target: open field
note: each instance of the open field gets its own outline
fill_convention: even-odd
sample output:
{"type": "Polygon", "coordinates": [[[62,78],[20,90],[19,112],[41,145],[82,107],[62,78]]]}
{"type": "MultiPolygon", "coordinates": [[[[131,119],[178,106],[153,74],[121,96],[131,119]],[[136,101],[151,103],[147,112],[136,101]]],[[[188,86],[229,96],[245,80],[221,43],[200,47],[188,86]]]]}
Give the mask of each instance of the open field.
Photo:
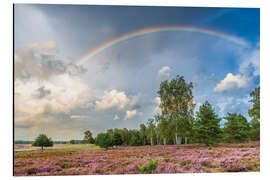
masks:
{"type": "MultiPolygon", "coordinates": [[[[98,149],[100,148],[96,146],[91,144],[54,144],[54,146],[52,147],[45,147],[43,148],[47,151],[53,150],[70,151],[86,150],[93,149],[98,149]]],[[[15,144],[14,149],[15,152],[35,151],[40,151],[41,148],[39,147],[35,147],[30,144],[15,144]]]]}
{"type": "Polygon", "coordinates": [[[187,145],[148,146],[128,147],[120,147],[107,150],[99,149],[93,145],[57,145],[52,149],[46,150],[42,153],[40,150],[15,152],[14,176],[21,176],[46,175],[75,175],[98,174],[129,174],[152,173],[189,173],[212,172],[235,172],[260,171],[260,155],[259,142],[252,142],[243,144],[223,144],[217,147],[209,148],[197,144],[187,145]],[[157,163],[150,169],[142,168],[148,164],[151,157],[157,163]]]}

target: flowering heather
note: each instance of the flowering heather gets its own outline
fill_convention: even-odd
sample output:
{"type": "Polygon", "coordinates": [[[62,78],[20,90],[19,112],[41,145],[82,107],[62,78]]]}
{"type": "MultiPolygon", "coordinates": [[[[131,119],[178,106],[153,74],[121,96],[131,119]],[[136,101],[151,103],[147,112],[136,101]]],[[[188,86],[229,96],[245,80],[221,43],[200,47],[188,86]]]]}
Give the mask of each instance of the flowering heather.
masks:
{"type": "Polygon", "coordinates": [[[210,149],[206,147],[198,145],[183,145],[179,146],[175,145],[161,146],[120,147],[108,150],[100,149],[96,149],[72,151],[63,151],[59,150],[55,151],[44,151],[46,152],[35,151],[15,152],[15,157],[14,172],[15,176],[28,176],[51,175],[72,175],[115,174],[130,174],[153,173],[189,173],[212,172],[238,172],[259,171],[260,167],[260,151],[258,142],[250,142],[252,143],[238,144],[223,144],[217,147],[210,149]],[[152,159],[157,162],[154,168],[148,171],[141,171],[140,168],[149,164],[151,158],[152,159]]]}

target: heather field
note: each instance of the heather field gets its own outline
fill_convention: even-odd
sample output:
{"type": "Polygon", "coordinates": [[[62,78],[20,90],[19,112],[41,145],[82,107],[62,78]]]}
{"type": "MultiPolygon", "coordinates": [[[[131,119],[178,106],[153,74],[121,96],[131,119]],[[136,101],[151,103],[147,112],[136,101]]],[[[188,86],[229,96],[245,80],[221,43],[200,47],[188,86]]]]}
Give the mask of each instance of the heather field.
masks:
{"type": "Polygon", "coordinates": [[[259,142],[251,142],[242,144],[221,144],[216,147],[208,148],[202,145],[194,144],[184,145],[150,146],[122,147],[112,148],[108,150],[100,149],[93,145],[59,145],[52,149],[47,149],[42,152],[39,150],[27,150],[14,151],[14,175],[17,176],[72,175],[87,175],[110,174],[119,174],[172,173],[192,173],[215,172],[249,172],[260,171],[260,153],[259,142]]]}

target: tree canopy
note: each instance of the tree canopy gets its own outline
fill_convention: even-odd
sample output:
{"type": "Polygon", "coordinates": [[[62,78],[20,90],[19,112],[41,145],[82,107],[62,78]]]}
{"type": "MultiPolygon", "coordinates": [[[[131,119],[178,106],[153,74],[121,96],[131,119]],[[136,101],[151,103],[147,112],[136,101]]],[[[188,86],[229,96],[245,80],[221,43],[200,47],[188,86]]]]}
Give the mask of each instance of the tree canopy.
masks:
{"type": "Polygon", "coordinates": [[[252,103],[252,107],[248,112],[249,115],[252,119],[250,123],[251,127],[251,133],[250,131],[251,139],[254,140],[260,140],[260,87],[256,87],[250,94],[250,95],[252,99],[249,101],[252,103]]]}
{"type": "Polygon", "coordinates": [[[42,151],[44,147],[49,147],[53,146],[53,142],[51,138],[49,138],[44,134],[40,134],[35,140],[32,144],[32,146],[33,146],[41,147],[42,151]]]}
{"type": "Polygon", "coordinates": [[[186,137],[191,135],[191,132],[193,120],[193,112],[195,104],[194,105],[192,92],[193,86],[192,82],[186,83],[183,76],[178,76],[170,81],[166,80],[161,82],[159,91],[158,92],[161,101],[160,105],[161,111],[161,115],[158,115],[157,120],[161,123],[160,128],[165,142],[169,135],[165,135],[166,127],[169,128],[171,132],[174,132],[175,136],[175,140],[176,144],[182,143],[180,142],[178,137],[186,137]]]}
{"type": "Polygon", "coordinates": [[[221,132],[222,132],[220,128],[219,123],[221,120],[215,112],[213,108],[209,102],[207,101],[202,105],[200,106],[199,110],[196,114],[196,120],[194,124],[194,135],[198,142],[204,143],[208,146],[215,143],[219,140],[221,136],[221,132]]]}
{"type": "Polygon", "coordinates": [[[224,132],[224,137],[226,141],[231,142],[243,142],[249,140],[249,134],[250,128],[249,124],[247,120],[243,115],[235,113],[228,113],[228,115],[224,118],[228,121],[225,123],[224,132]]]}
{"type": "Polygon", "coordinates": [[[88,130],[84,132],[84,140],[85,142],[90,144],[94,144],[94,138],[92,136],[92,132],[89,130],[88,130]]]}

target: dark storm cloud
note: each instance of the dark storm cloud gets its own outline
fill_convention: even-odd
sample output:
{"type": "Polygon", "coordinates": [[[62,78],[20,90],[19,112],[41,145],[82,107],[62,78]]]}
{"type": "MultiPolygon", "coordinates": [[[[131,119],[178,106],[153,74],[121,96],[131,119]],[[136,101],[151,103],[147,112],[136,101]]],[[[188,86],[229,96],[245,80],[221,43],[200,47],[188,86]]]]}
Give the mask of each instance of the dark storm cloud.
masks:
{"type": "MultiPolygon", "coordinates": [[[[87,70],[82,66],[78,66],[72,63],[67,63],[63,60],[59,59],[56,54],[52,52],[48,53],[44,53],[42,49],[42,52],[39,47],[37,45],[33,44],[34,45],[29,45],[24,47],[24,48],[17,50],[15,58],[15,79],[24,79],[24,80],[32,78],[37,78],[45,80],[47,80],[49,77],[61,74],[67,73],[70,75],[77,75],[85,73],[87,70]]],[[[40,46],[43,44],[37,44],[40,46]]]]}
{"type": "Polygon", "coordinates": [[[51,91],[49,89],[45,89],[45,87],[43,86],[41,87],[36,90],[37,92],[38,93],[33,96],[40,99],[41,99],[50,94],[51,94],[51,91]]]}

